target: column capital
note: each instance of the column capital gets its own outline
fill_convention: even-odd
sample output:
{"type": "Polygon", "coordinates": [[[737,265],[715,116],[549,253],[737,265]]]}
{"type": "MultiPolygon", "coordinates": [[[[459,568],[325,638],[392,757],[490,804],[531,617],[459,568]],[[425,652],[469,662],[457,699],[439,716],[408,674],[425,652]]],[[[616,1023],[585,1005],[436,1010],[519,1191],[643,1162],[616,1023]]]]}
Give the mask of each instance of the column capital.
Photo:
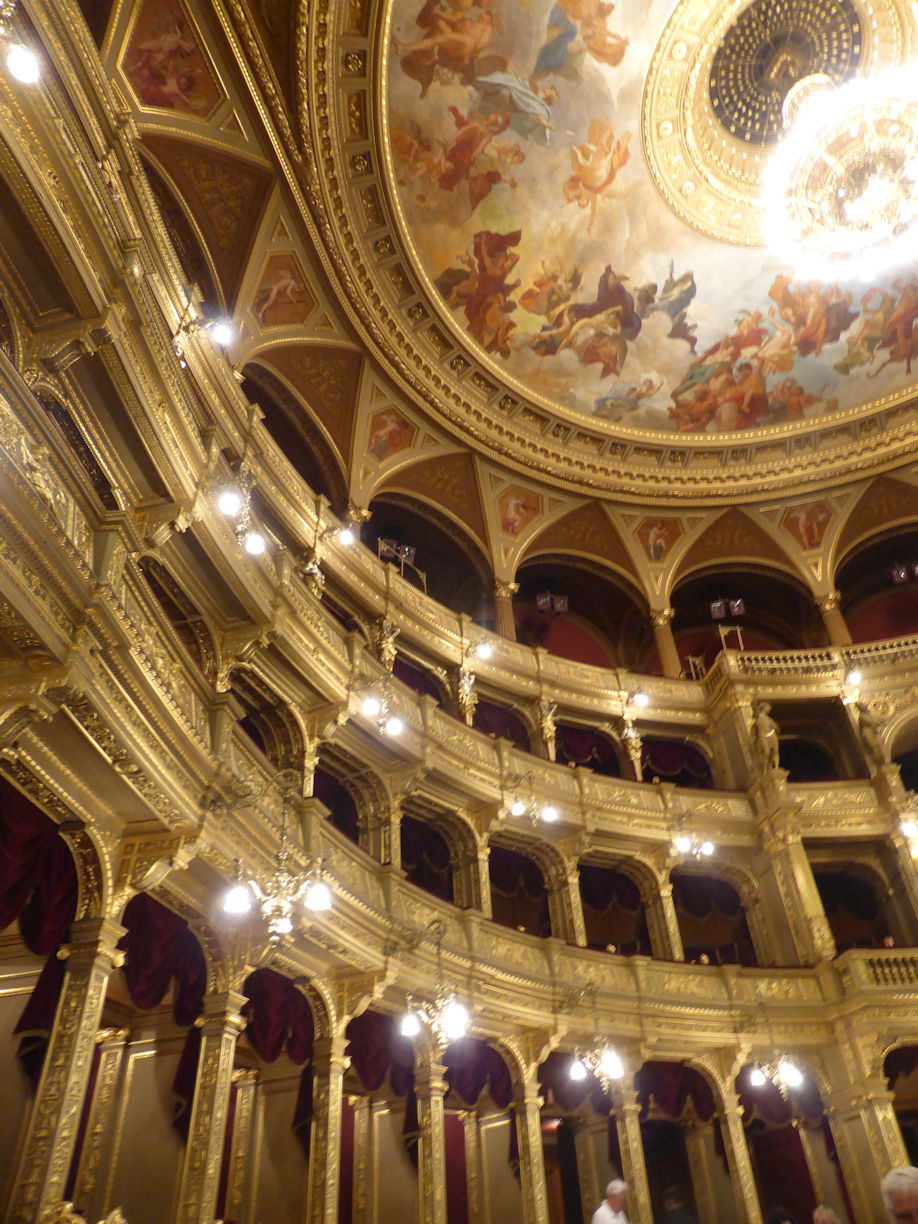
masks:
{"type": "Polygon", "coordinates": [[[658,609],[651,609],[650,614],[652,625],[656,628],[660,628],[669,626],[674,616],[674,610],[670,607],[658,609]]]}
{"type": "Polygon", "coordinates": [[[499,598],[510,599],[519,592],[519,583],[511,581],[507,581],[496,579],[494,583],[494,591],[499,598]]]}
{"type": "Polygon", "coordinates": [[[836,589],[833,590],[821,596],[817,596],[815,600],[818,611],[823,614],[837,610],[840,605],[840,592],[836,589]]]}
{"type": "Polygon", "coordinates": [[[108,918],[89,918],[76,921],[70,925],[70,939],[57,951],[58,958],[67,962],[68,971],[76,971],[100,962],[108,962],[107,971],[120,966],[124,960],[124,954],[117,946],[127,929],[108,918]]]}

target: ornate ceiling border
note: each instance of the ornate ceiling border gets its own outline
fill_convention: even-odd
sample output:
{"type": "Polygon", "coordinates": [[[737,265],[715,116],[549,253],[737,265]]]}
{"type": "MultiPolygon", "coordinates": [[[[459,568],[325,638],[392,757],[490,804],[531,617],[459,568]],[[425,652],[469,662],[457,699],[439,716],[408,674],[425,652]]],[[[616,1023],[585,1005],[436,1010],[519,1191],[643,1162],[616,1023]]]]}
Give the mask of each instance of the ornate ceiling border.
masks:
{"type": "Polygon", "coordinates": [[[526,400],[487,366],[414,275],[405,240],[386,202],[393,188],[387,161],[382,117],[388,10],[364,0],[332,5],[329,0],[299,6],[296,29],[299,137],[298,170],[351,320],[389,376],[442,427],[496,461],[558,487],[645,504],[676,498],[696,504],[750,501],[791,486],[798,492],[828,487],[901,464],[903,452],[918,441],[918,425],[910,392],[888,397],[868,411],[854,408],[817,425],[791,426],[687,439],[667,432],[626,431],[526,400]]]}

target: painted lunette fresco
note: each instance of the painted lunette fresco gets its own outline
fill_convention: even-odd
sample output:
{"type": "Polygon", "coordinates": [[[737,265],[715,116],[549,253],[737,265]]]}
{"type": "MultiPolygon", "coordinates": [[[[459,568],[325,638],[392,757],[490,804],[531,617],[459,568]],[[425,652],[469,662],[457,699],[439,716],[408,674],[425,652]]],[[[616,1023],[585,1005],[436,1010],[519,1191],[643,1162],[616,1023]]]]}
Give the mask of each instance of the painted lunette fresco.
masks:
{"type": "Polygon", "coordinates": [[[918,273],[908,268],[875,284],[802,282],[763,249],[732,246],[703,237],[675,217],[652,183],[639,144],[641,96],[655,36],[669,16],[669,2],[613,4],[597,0],[434,0],[394,0],[389,56],[388,131],[398,190],[411,241],[448,309],[497,366],[543,400],[625,425],[695,434],[726,433],[817,418],[898,392],[912,383],[911,364],[918,351],[918,273]]]}

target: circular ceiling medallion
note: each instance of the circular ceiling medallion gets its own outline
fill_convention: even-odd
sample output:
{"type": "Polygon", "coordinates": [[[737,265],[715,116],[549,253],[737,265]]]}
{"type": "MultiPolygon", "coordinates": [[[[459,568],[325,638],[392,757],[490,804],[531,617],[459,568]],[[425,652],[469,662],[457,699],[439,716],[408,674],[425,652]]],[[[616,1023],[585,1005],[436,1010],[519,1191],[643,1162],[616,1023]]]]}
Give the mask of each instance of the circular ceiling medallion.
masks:
{"type": "Polygon", "coordinates": [[[778,142],[784,130],[782,106],[789,91],[804,78],[821,73],[837,84],[858,69],[862,48],[861,21],[850,0],[753,0],[728,30],[714,54],[710,80],[710,98],[715,114],[727,132],[749,143],[766,146],[778,142]]]}
{"type": "Polygon", "coordinates": [[[671,16],[656,47],[646,79],[642,107],[644,151],[653,180],[675,214],[705,235],[738,245],[763,244],[762,182],[771,151],[783,132],[781,109],[785,97],[801,79],[820,73],[834,81],[902,64],[912,52],[911,12],[904,0],[879,0],[871,4],[840,0],[734,0],[717,9],[707,0],[682,0],[671,16]]]}

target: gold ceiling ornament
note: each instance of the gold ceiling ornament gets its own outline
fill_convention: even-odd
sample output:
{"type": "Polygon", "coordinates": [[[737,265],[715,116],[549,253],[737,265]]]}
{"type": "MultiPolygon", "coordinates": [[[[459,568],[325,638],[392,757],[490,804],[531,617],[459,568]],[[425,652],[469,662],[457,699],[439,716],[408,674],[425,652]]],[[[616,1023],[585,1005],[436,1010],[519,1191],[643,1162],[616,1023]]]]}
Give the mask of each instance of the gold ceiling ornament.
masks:
{"type": "Polygon", "coordinates": [[[830,282],[842,278],[874,278],[893,267],[909,265],[918,255],[918,84],[914,69],[902,69],[852,80],[838,87],[825,77],[801,79],[786,97],[786,110],[796,111],[789,131],[774,154],[764,180],[765,236],[769,248],[800,276],[830,282]]]}
{"type": "Polygon", "coordinates": [[[708,0],[681,0],[656,46],[646,80],[642,104],[642,135],[647,163],[655,184],[677,216],[707,236],[738,245],[764,244],[762,187],[773,148],[785,131],[784,99],[800,80],[819,74],[838,84],[855,71],[864,76],[905,64],[914,51],[915,31],[910,5],[904,0],[794,0],[731,0],[722,6],[711,6],[708,0]]]}

